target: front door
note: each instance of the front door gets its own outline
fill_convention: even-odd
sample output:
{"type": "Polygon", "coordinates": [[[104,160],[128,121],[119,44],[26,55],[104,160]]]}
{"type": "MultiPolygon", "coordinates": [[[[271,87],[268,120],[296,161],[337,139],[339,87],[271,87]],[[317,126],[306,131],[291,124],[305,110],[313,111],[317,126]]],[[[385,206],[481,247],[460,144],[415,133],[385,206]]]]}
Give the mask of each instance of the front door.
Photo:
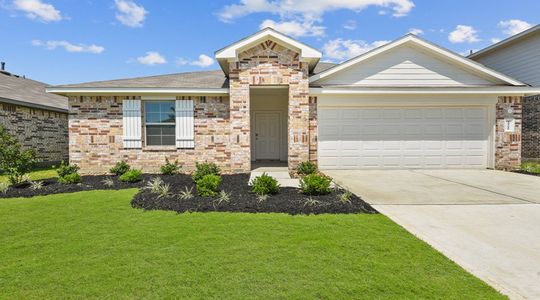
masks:
{"type": "Polygon", "coordinates": [[[279,160],[280,156],[279,149],[280,151],[280,114],[271,112],[262,112],[258,113],[255,113],[255,160],[279,160]]]}

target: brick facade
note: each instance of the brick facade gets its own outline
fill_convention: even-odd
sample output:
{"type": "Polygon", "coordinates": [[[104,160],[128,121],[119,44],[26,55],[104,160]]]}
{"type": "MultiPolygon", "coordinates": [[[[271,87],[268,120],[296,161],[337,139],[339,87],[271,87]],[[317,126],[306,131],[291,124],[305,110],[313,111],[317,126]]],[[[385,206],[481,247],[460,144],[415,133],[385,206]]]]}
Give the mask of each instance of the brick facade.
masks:
{"type": "Polygon", "coordinates": [[[537,160],[540,159],[540,94],[535,96],[529,97],[524,98],[523,107],[523,117],[522,154],[523,159],[533,159],[537,160]]]}
{"type": "Polygon", "coordinates": [[[231,143],[229,112],[229,97],[223,96],[185,96],[176,99],[189,98],[194,100],[195,149],[180,149],[172,148],[160,149],[143,147],[142,149],[123,149],[122,99],[141,99],[136,96],[78,96],[69,98],[69,105],[70,109],[69,124],[70,143],[69,144],[70,162],[79,165],[83,174],[99,174],[106,173],[117,162],[121,160],[127,160],[133,167],[142,169],[146,172],[158,172],[161,165],[163,165],[166,157],[172,161],[177,160],[181,163],[184,171],[192,170],[196,162],[212,161],[219,165],[225,173],[231,171],[229,143],[231,143]]]}
{"type": "Polygon", "coordinates": [[[67,113],[63,113],[40,109],[33,108],[5,103],[0,103],[0,125],[6,128],[10,133],[18,138],[20,143],[26,148],[30,148],[35,150],[40,161],[40,165],[45,165],[58,164],[60,161],[68,159],[68,120],[67,113]]]}
{"type": "Polygon", "coordinates": [[[229,71],[231,106],[231,161],[233,172],[249,172],[251,160],[250,141],[250,119],[249,115],[250,107],[249,92],[250,86],[260,86],[285,85],[289,86],[288,123],[288,164],[290,170],[294,170],[299,162],[310,160],[309,121],[310,108],[309,103],[309,93],[308,64],[300,61],[300,54],[269,40],[238,54],[238,61],[229,63],[229,71]]]}
{"type": "Polygon", "coordinates": [[[523,97],[509,96],[507,97],[499,97],[498,102],[496,105],[496,132],[495,143],[496,147],[495,152],[495,169],[509,170],[517,168],[521,163],[521,157],[522,145],[521,141],[522,135],[522,111],[523,97]],[[504,131],[505,121],[506,117],[513,117],[515,120],[515,131],[511,133],[504,131]]]}

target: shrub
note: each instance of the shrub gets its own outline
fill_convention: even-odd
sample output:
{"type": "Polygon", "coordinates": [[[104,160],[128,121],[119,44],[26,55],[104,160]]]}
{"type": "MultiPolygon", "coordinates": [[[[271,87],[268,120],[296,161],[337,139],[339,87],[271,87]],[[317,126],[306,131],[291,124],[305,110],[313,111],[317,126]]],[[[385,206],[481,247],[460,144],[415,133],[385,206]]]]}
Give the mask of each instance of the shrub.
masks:
{"type": "Polygon", "coordinates": [[[67,175],[73,174],[78,172],[79,168],[79,166],[72,164],[65,164],[65,162],[63,160],[60,165],[56,170],[57,173],[60,178],[64,177],[67,175]]]}
{"type": "Polygon", "coordinates": [[[184,190],[180,192],[179,197],[183,200],[188,200],[193,198],[193,187],[187,188],[189,187],[185,186],[184,190]]]}
{"type": "Polygon", "coordinates": [[[111,187],[115,185],[114,181],[112,180],[114,179],[107,177],[109,178],[106,178],[102,180],[102,184],[103,184],[108,187],[111,187]]]}
{"type": "Polygon", "coordinates": [[[115,166],[110,169],[110,173],[111,173],[117,176],[120,176],[124,174],[132,168],[124,161],[120,161],[115,164],[115,166]]]}
{"type": "Polygon", "coordinates": [[[167,160],[166,158],[165,165],[161,166],[161,173],[164,175],[174,175],[179,173],[180,167],[177,160],[173,163],[169,162],[168,158],[167,160]]]}
{"type": "Polygon", "coordinates": [[[76,184],[81,182],[81,176],[77,173],[71,173],[59,178],[59,180],[58,181],[63,184],[76,184]]]}
{"type": "Polygon", "coordinates": [[[345,203],[349,203],[351,202],[352,194],[349,190],[344,190],[344,192],[340,194],[339,193],[338,199],[340,202],[345,203]]]}
{"type": "Polygon", "coordinates": [[[43,181],[31,181],[30,184],[31,184],[30,188],[35,191],[35,190],[39,190],[43,188],[43,181]]]}
{"type": "Polygon", "coordinates": [[[0,126],[0,170],[3,170],[8,177],[11,184],[16,185],[20,184],[24,182],[23,176],[33,169],[37,161],[35,151],[31,149],[23,150],[16,138],[8,133],[6,129],[0,126]]]}
{"type": "Polygon", "coordinates": [[[259,195],[264,195],[275,194],[279,193],[280,186],[277,181],[277,180],[270,176],[265,173],[264,173],[260,176],[258,176],[253,179],[250,184],[251,184],[251,192],[255,193],[259,195]]]}
{"type": "Polygon", "coordinates": [[[525,162],[520,165],[520,169],[526,172],[535,174],[539,174],[540,172],[540,163],[532,162],[525,162]]]}
{"type": "Polygon", "coordinates": [[[122,174],[119,178],[120,181],[132,183],[138,182],[142,180],[142,171],[137,169],[129,169],[129,170],[122,174]]]}
{"type": "Polygon", "coordinates": [[[162,184],[164,184],[163,180],[162,179],[158,177],[154,177],[147,183],[146,188],[147,189],[153,193],[154,193],[158,194],[160,190],[162,184]]]}
{"type": "Polygon", "coordinates": [[[227,192],[222,190],[223,191],[220,191],[218,198],[215,200],[213,202],[214,209],[216,209],[223,203],[229,203],[230,201],[230,193],[227,192]]]}
{"type": "Polygon", "coordinates": [[[310,161],[300,163],[297,167],[297,173],[301,175],[308,175],[317,173],[317,166],[313,163],[310,161]]]}
{"type": "Polygon", "coordinates": [[[193,175],[192,176],[193,181],[196,182],[204,177],[204,176],[209,175],[220,175],[221,170],[220,169],[216,164],[212,163],[196,163],[196,169],[193,175]]]}
{"type": "Polygon", "coordinates": [[[312,174],[306,176],[300,180],[300,188],[304,194],[309,195],[322,195],[327,194],[331,192],[330,183],[331,185],[331,179],[326,176],[316,174],[312,174]]]}
{"type": "Polygon", "coordinates": [[[219,186],[221,182],[221,178],[219,175],[209,174],[210,175],[206,175],[197,181],[196,184],[198,194],[203,197],[211,197],[216,195],[217,193],[217,189],[219,186]]]}
{"type": "Polygon", "coordinates": [[[7,193],[8,190],[10,185],[8,184],[10,183],[4,182],[0,182],[0,193],[4,194],[7,193]]]}

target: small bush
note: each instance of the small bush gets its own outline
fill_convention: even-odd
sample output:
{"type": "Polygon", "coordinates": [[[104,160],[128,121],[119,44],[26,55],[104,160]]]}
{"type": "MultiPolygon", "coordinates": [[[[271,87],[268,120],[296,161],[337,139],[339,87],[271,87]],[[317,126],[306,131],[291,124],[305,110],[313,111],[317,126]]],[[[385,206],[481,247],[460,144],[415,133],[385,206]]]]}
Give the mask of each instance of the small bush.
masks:
{"type": "Polygon", "coordinates": [[[221,170],[220,169],[216,164],[212,163],[196,163],[196,169],[193,175],[192,174],[192,179],[195,183],[196,182],[204,177],[204,176],[209,175],[220,175],[221,170]]]}
{"type": "Polygon", "coordinates": [[[0,126],[0,170],[3,170],[12,185],[18,185],[25,182],[23,176],[32,170],[38,160],[37,160],[35,151],[31,149],[25,150],[22,147],[15,136],[11,135],[4,127],[0,126]]]}
{"type": "Polygon", "coordinates": [[[120,181],[125,182],[133,183],[138,182],[142,180],[142,171],[137,169],[129,169],[129,170],[122,174],[119,178],[120,181]]]}
{"type": "Polygon", "coordinates": [[[212,197],[216,195],[217,194],[217,190],[221,182],[221,178],[219,175],[209,174],[210,175],[206,175],[200,179],[196,182],[197,190],[198,194],[203,197],[212,197]]]}
{"type": "Polygon", "coordinates": [[[345,203],[349,203],[351,202],[352,194],[349,190],[345,190],[342,194],[339,194],[338,199],[340,202],[345,203]]]}
{"type": "Polygon", "coordinates": [[[187,186],[186,186],[183,191],[181,191],[179,195],[180,199],[184,200],[188,200],[193,198],[194,197],[193,192],[193,187],[188,188],[187,186]]]}
{"type": "Polygon", "coordinates": [[[540,174],[540,163],[532,162],[525,162],[520,165],[520,169],[526,172],[536,174],[540,174]]]}
{"type": "Polygon", "coordinates": [[[313,199],[310,197],[306,199],[305,198],[304,205],[304,206],[313,207],[318,206],[322,203],[319,200],[313,199]]]}
{"type": "Polygon", "coordinates": [[[107,178],[103,180],[102,179],[102,184],[103,184],[108,187],[111,187],[115,185],[115,184],[112,178],[107,178]]]}
{"type": "Polygon", "coordinates": [[[167,159],[166,158],[165,165],[161,166],[161,173],[164,175],[174,175],[179,173],[180,167],[177,160],[173,163],[172,163],[167,159]]]}
{"type": "Polygon", "coordinates": [[[30,185],[31,183],[30,188],[35,191],[35,190],[39,190],[43,188],[43,181],[32,181],[31,180],[30,185]]]}
{"type": "Polygon", "coordinates": [[[277,180],[270,176],[265,173],[264,173],[260,176],[258,176],[253,179],[250,184],[251,184],[251,192],[255,193],[259,195],[264,195],[275,194],[279,193],[280,186],[277,181],[277,180]]]}
{"type": "Polygon", "coordinates": [[[218,198],[215,200],[213,202],[214,209],[216,209],[223,203],[229,203],[230,201],[230,193],[227,192],[222,190],[223,191],[220,191],[218,198]]]}
{"type": "Polygon", "coordinates": [[[318,170],[316,165],[310,161],[300,163],[297,167],[297,173],[304,176],[317,173],[317,169],[318,170]]]}
{"type": "Polygon", "coordinates": [[[304,194],[309,195],[325,195],[331,192],[330,184],[331,186],[331,179],[326,176],[316,174],[312,174],[306,176],[300,180],[300,188],[304,194]]]}
{"type": "Polygon", "coordinates": [[[73,174],[78,172],[79,170],[79,166],[72,164],[65,164],[65,162],[63,160],[60,165],[56,170],[57,173],[60,178],[64,177],[67,175],[73,174]]]}
{"type": "Polygon", "coordinates": [[[115,164],[115,166],[110,169],[110,173],[111,173],[117,176],[120,176],[124,174],[132,168],[124,161],[120,161],[115,164]]]}
{"type": "Polygon", "coordinates": [[[259,203],[266,202],[268,198],[268,197],[267,193],[266,195],[257,195],[257,202],[259,203]]]}
{"type": "Polygon", "coordinates": [[[7,193],[8,190],[10,186],[9,183],[5,182],[0,182],[0,193],[4,194],[7,193]]]}
{"type": "Polygon", "coordinates": [[[81,176],[77,173],[71,173],[59,178],[58,181],[63,184],[76,184],[81,182],[81,176]]]}
{"type": "Polygon", "coordinates": [[[160,186],[164,183],[162,179],[158,177],[154,177],[149,181],[148,182],[145,188],[152,192],[153,193],[159,193],[160,189],[160,186]]]}

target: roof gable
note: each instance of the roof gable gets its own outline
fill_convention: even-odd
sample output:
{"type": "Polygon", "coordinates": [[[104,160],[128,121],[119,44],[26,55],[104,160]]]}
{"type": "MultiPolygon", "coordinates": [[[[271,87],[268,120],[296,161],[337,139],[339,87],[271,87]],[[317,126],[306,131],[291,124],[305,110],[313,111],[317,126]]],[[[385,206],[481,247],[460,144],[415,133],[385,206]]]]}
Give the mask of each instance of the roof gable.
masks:
{"type": "Polygon", "coordinates": [[[400,39],[375,49],[311,77],[309,82],[320,84],[349,85],[363,85],[410,86],[427,86],[448,85],[452,86],[467,85],[526,85],[521,82],[485,67],[460,55],[409,34],[400,39]]]}
{"type": "Polygon", "coordinates": [[[468,58],[475,60],[491,52],[495,52],[508,46],[519,42],[529,37],[540,33],[540,25],[536,25],[522,32],[509,37],[499,42],[489,46],[468,56],[468,58]]]}

